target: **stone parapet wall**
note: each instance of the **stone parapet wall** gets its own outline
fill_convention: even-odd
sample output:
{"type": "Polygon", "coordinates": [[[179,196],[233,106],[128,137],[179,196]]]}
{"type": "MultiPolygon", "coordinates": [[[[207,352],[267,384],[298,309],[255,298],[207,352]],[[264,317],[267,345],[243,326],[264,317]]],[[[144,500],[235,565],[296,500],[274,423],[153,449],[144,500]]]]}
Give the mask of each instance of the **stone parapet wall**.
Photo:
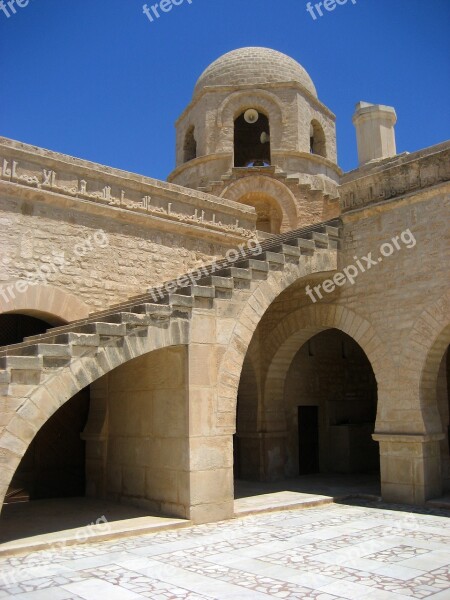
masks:
{"type": "Polygon", "coordinates": [[[422,190],[450,180],[450,142],[446,142],[411,154],[406,153],[395,157],[373,162],[343,176],[340,191],[342,213],[358,210],[367,206],[399,198],[407,195],[416,194],[422,190]]]}
{"type": "Polygon", "coordinates": [[[252,210],[230,202],[221,202],[209,195],[172,184],[48,151],[0,137],[0,181],[4,190],[9,191],[9,184],[37,190],[42,193],[33,197],[37,201],[43,200],[43,194],[55,194],[65,197],[65,205],[69,199],[75,200],[72,206],[86,213],[94,209],[95,205],[117,209],[131,214],[157,218],[159,226],[166,227],[183,224],[193,225],[197,228],[195,235],[200,237],[209,233],[225,233],[234,234],[239,237],[251,237],[254,226],[254,218],[252,210]]]}
{"type": "Polygon", "coordinates": [[[160,284],[225,255],[228,249],[236,247],[253,237],[255,216],[252,208],[202,193],[39,149],[2,138],[0,142],[0,261],[1,311],[26,310],[15,287],[9,293],[7,288],[22,280],[53,286],[80,300],[93,311],[103,308],[145,291],[148,286],[160,284]],[[63,259],[65,268],[59,268],[63,259]]]}

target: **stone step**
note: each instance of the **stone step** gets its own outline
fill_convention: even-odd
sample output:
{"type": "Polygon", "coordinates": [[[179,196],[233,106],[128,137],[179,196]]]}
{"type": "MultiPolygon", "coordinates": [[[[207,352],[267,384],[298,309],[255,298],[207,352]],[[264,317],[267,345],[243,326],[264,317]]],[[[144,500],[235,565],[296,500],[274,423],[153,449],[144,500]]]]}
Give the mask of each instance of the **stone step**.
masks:
{"type": "Polygon", "coordinates": [[[341,234],[340,236],[341,231],[338,227],[328,226],[325,229],[327,236],[328,234],[329,242],[329,248],[332,249],[340,249],[341,247],[341,234]]]}
{"type": "Polygon", "coordinates": [[[274,248],[274,252],[285,255],[287,257],[300,257],[301,253],[300,248],[292,245],[286,244],[281,244],[281,245],[274,248]]]}
{"type": "Polygon", "coordinates": [[[233,278],[229,277],[224,277],[215,275],[211,275],[200,280],[200,285],[211,286],[217,289],[226,290],[232,290],[234,287],[234,283],[233,278]]]}
{"type": "Polygon", "coordinates": [[[150,315],[155,318],[169,318],[172,313],[172,308],[168,305],[157,304],[151,303],[143,303],[130,307],[130,312],[138,314],[145,314],[150,315]]]}
{"type": "MultiPolygon", "coordinates": [[[[268,262],[254,259],[247,259],[236,263],[239,268],[250,269],[258,273],[269,273],[269,266],[268,262]]],[[[252,275],[253,278],[253,272],[252,275]]]]}
{"type": "Polygon", "coordinates": [[[196,285],[190,285],[192,286],[187,286],[178,290],[178,293],[187,296],[185,297],[200,298],[215,298],[215,288],[210,286],[196,285]]]}
{"type": "Polygon", "coordinates": [[[329,226],[329,225],[325,227],[325,231],[328,236],[334,238],[340,238],[340,228],[333,226],[329,226]]]}
{"type": "MultiPolygon", "coordinates": [[[[0,371],[9,372],[9,381],[5,381],[3,385],[8,387],[15,384],[18,385],[36,385],[41,384],[44,366],[42,357],[30,356],[5,356],[0,359],[0,371]]],[[[6,379],[8,376],[3,375],[6,379]]]]}
{"type": "Polygon", "coordinates": [[[177,291],[178,293],[171,294],[161,300],[162,304],[170,305],[171,307],[178,308],[192,308],[194,305],[194,298],[189,295],[185,295],[180,293],[182,289],[188,289],[186,288],[181,288],[177,291]]]}
{"type": "Polygon", "coordinates": [[[14,350],[13,348],[8,355],[21,356],[38,356],[53,358],[71,358],[70,346],[63,344],[50,344],[42,343],[40,344],[35,344],[21,347],[14,350]]]}
{"type": "Polygon", "coordinates": [[[296,239],[286,241],[286,244],[295,246],[299,248],[302,254],[313,254],[316,249],[316,245],[314,241],[309,239],[299,238],[294,238],[296,239]]]}
{"type": "Polygon", "coordinates": [[[72,354],[70,346],[63,344],[33,344],[30,346],[22,346],[22,347],[10,350],[7,356],[28,357],[42,357],[42,365],[44,369],[55,369],[69,364],[72,358],[72,354]]]}
{"type": "Polygon", "coordinates": [[[37,371],[43,368],[43,362],[42,357],[36,356],[6,356],[0,358],[0,370],[10,370],[37,371]]]}
{"type": "Polygon", "coordinates": [[[228,277],[232,277],[236,281],[252,281],[252,273],[250,269],[247,269],[235,267],[229,267],[220,271],[220,276],[228,277]]]}
{"type": "Polygon", "coordinates": [[[121,324],[106,322],[101,322],[97,322],[89,323],[73,327],[71,331],[75,333],[97,334],[101,337],[123,337],[127,334],[127,330],[125,325],[121,324]]]}
{"type": "Polygon", "coordinates": [[[83,333],[71,332],[66,333],[62,333],[49,338],[53,341],[48,343],[65,344],[69,345],[72,347],[95,348],[99,347],[101,342],[100,335],[96,334],[83,333]]]}
{"type": "MultiPolygon", "coordinates": [[[[168,319],[179,309],[184,312],[196,305],[195,300],[231,297],[234,288],[249,287],[251,281],[265,279],[270,269],[282,269],[285,263],[304,255],[312,255],[317,248],[339,248],[341,230],[339,219],[277,236],[266,234],[268,238],[262,242],[263,252],[258,255],[249,253],[246,257],[235,262],[220,261],[221,267],[220,271],[207,267],[213,272],[201,280],[199,284],[177,289],[174,293],[168,293],[165,286],[151,289],[148,293],[129,298],[127,302],[119,304],[85,319],[49,330],[44,334],[25,338],[23,343],[1,349],[0,354],[3,360],[3,371],[6,384],[12,369],[16,375],[21,372],[26,379],[26,371],[30,370],[30,377],[43,368],[54,368],[74,356],[96,353],[106,338],[119,339],[127,334],[131,328],[149,326],[156,320],[168,319]],[[162,297],[158,293],[161,289],[162,297]]],[[[306,189],[322,194],[323,190],[313,190],[310,184],[298,184],[306,189]]],[[[232,176],[236,178],[243,176],[243,171],[232,176]]],[[[176,282],[170,282],[172,290],[176,282]]]]}
{"type": "Polygon", "coordinates": [[[112,315],[105,316],[101,320],[109,323],[120,324],[124,325],[128,328],[135,328],[140,326],[144,328],[149,326],[155,322],[155,318],[153,314],[149,313],[120,312],[112,315]]]}
{"type": "Polygon", "coordinates": [[[329,241],[330,241],[327,234],[323,233],[313,232],[312,238],[317,248],[328,248],[329,246],[329,241]]]}
{"type": "Polygon", "coordinates": [[[256,256],[255,255],[255,259],[259,261],[264,261],[271,265],[275,265],[277,266],[285,264],[285,257],[283,253],[269,251],[265,251],[260,254],[256,256]]]}

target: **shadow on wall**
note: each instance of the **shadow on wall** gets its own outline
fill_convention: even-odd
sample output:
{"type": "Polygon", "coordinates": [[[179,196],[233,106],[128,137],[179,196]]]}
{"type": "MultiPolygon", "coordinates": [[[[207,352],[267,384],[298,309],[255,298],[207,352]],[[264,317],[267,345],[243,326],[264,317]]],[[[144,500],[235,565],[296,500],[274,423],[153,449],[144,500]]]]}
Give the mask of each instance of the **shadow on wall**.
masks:
{"type": "MultiPolygon", "coordinates": [[[[86,424],[89,408],[89,388],[86,388],[61,407],[43,426],[32,441],[17,470],[6,496],[5,504],[48,498],[84,496],[85,492],[85,442],[81,440],[80,435],[86,424]]],[[[42,334],[56,324],[63,324],[62,321],[50,323],[30,315],[13,313],[0,315],[0,347],[22,342],[25,337],[42,334]]]]}

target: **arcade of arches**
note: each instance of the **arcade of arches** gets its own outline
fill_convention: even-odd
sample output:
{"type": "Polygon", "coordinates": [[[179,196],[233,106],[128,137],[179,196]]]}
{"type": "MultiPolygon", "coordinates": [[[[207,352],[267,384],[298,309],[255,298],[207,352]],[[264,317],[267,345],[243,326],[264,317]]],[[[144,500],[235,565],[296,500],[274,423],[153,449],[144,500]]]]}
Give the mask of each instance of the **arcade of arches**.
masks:
{"type": "Polygon", "coordinates": [[[344,174],[337,163],[335,116],[320,100],[312,80],[301,64],[278,52],[263,48],[242,48],[216,60],[198,80],[192,100],[177,121],[176,167],[167,183],[1,138],[0,187],[3,291],[17,290],[13,315],[1,315],[12,310],[10,296],[0,296],[1,337],[0,500],[7,491],[9,501],[78,495],[116,501],[201,523],[234,516],[233,476],[265,483],[309,475],[379,474],[384,500],[420,505],[450,489],[449,424],[449,308],[448,203],[450,195],[450,143],[396,155],[394,108],[360,102],[354,115],[360,166],[344,174]],[[186,276],[258,238],[268,245],[260,256],[240,260],[193,286],[186,276]],[[21,348],[2,348],[61,322],[51,315],[78,322],[56,349],[33,341],[21,348]],[[72,259],[68,269],[51,268],[50,284],[32,285],[19,294],[25,279],[42,270],[59,251],[72,259]],[[101,229],[109,243],[78,256],[78,242],[92,240],[101,229]],[[362,256],[371,263],[352,281],[341,277],[348,265],[361,264],[362,256]],[[161,303],[152,306],[148,288],[166,284],[161,303]],[[304,293],[307,283],[324,291],[315,301],[304,293]],[[285,237],[267,240],[281,231],[285,237]]]}
{"type": "MultiPolygon", "coordinates": [[[[266,482],[287,480],[308,474],[357,476],[364,473],[378,479],[380,464],[378,445],[372,438],[377,414],[377,381],[368,356],[352,336],[338,328],[304,306],[295,320],[295,288],[305,282],[300,282],[280,295],[270,306],[257,326],[246,353],[237,394],[236,433],[233,440],[223,436],[224,464],[212,445],[204,460],[215,463],[225,472],[234,465],[234,475],[237,480],[266,482]]],[[[204,444],[203,432],[210,429],[211,412],[196,412],[197,391],[192,384],[192,368],[197,372],[202,363],[192,363],[194,350],[185,340],[148,353],[122,364],[62,405],[40,429],[17,468],[6,502],[86,495],[136,505],[151,512],[188,517],[190,485],[201,485],[201,474],[191,473],[190,451],[204,444]]],[[[28,315],[0,315],[3,339],[19,342],[22,337],[47,329],[49,324],[28,315]]],[[[442,425],[447,433],[449,428],[449,350],[441,359],[434,387],[442,425]]],[[[449,437],[440,441],[443,488],[450,489],[449,437]]],[[[227,494],[227,485],[213,494],[227,494]]],[[[345,312],[341,321],[344,325],[348,317],[345,312]]]]}

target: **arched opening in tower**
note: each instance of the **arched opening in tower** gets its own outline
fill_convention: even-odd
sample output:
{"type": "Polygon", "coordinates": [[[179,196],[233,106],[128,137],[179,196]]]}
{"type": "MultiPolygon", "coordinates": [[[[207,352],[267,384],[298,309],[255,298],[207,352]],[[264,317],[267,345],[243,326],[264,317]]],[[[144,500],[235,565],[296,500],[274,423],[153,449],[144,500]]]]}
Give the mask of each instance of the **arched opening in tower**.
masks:
{"type": "Polygon", "coordinates": [[[269,120],[267,116],[255,110],[250,109],[241,114],[235,121],[234,126],[234,167],[259,167],[270,166],[271,160],[270,127],[269,120]]]}
{"type": "Polygon", "coordinates": [[[191,161],[197,157],[197,143],[195,137],[195,127],[191,126],[187,131],[185,137],[183,152],[184,150],[184,163],[191,161]]]}
{"type": "Polygon", "coordinates": [[[312,120],[310,127],[310,150],[311,154],[315,154],[321,156],[325,158],[327,157],[326,142],[325,134],[322,127],[318,121],[312,120]]]}

